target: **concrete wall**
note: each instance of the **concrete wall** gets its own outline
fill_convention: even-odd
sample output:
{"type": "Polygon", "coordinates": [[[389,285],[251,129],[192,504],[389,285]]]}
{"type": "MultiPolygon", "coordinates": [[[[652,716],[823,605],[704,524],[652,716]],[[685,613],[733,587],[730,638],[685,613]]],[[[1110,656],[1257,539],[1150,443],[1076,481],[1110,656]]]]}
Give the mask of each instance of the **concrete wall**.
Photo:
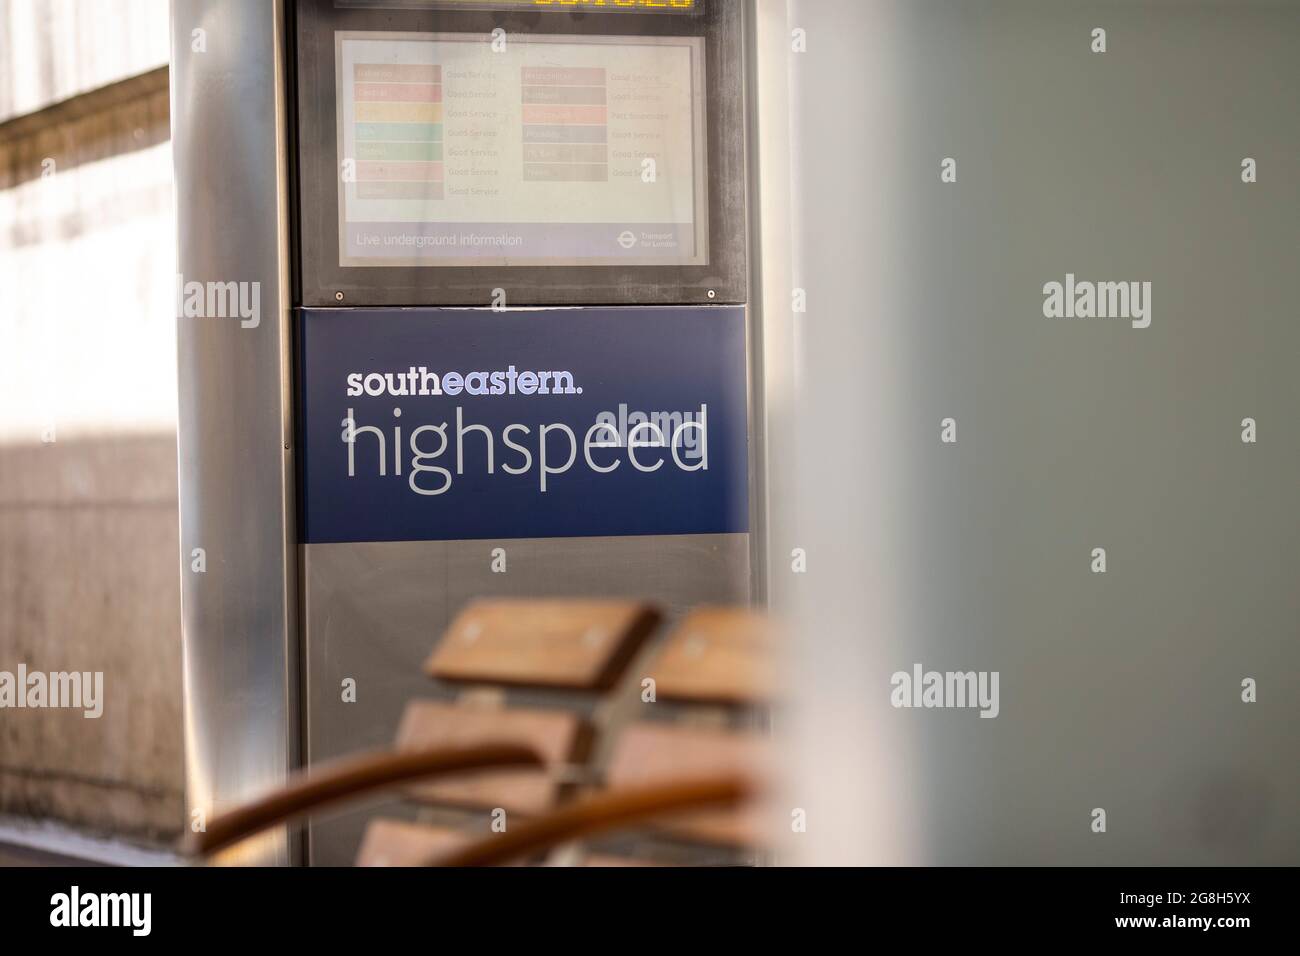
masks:
{"type": "Polygon", "coordinates": [[[65,100],[166,63],[169,55],[168,0],[0,0],[0,122],[41,109],[55,102],[65,100]]]}
{"type": "Polygon", "coordinates": [[[0,709],[0,813],[42,817],[130,836],[168,838],[180,831],[183,795],[175,433],[174,220],[166,71],[167,7],[163,0],[75,3],[58,0],[0,2],[0,669],[104,671],[105,709],[97,721],[69,711],[0,709]]]}

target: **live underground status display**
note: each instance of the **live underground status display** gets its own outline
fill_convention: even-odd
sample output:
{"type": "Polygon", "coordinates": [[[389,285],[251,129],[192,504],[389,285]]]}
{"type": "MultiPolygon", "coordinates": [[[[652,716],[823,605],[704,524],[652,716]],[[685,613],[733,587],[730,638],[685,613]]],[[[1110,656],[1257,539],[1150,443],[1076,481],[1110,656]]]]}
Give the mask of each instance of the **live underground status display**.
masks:
{"type": "Polygon", "coordinates": [[[702,38],[696,37],[512,36],[338,32],[335,36],[340,170],[340,266],[591,265],[612,264],[691,265],[708,263],[702,38]]]}

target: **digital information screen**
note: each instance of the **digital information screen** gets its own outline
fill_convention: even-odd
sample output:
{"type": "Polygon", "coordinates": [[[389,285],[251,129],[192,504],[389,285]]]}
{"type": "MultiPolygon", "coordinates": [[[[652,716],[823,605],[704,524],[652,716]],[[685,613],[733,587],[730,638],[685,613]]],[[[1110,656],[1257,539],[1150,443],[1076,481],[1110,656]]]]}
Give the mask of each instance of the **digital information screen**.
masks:
{"type": "Polygon", "coordinates": [[[493,37],[488,35],[349,32],[336,32],[340,266],[704,265],[708,259],[702,38],[544,35],[493,37]]]}
{"type": "Polygon", "coordinates": [[[336,6],[379,9],[390,8],[423,9],[483,9],[495,11],[587,12],[620,13],[695,13],[699,10],[700,0],[335,0],[336,6]]]}

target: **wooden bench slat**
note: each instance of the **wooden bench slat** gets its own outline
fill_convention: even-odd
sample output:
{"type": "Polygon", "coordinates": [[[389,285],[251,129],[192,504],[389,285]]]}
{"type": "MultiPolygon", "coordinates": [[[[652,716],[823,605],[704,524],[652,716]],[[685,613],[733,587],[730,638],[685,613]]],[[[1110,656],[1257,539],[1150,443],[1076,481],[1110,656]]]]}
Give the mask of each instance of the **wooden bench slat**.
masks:
{"type": "MultiPolygon", "coordinates": [[[[639,723],[626,727],[617,743],[606,774],[608,788],[635,787],[718,773],[739,772],[763,779],[770,764],[769,741],[755,734],[705,730],[675,724],[639,723]]],[[[762,845],[761,814],[756,806],[751,805],[735,811],[702,811],[665,818],[653,827],[673,834],[707,843],[735,847],[752,847],[762,845]]]]}
{"type": "Polygon", "coordinates": [[[409,702],[400,723],[396,744],[399,750],[433,746],[471,746],[489,742],[521,744],[533,748],[548,765],[540,769],[486,770],[410,787],[410,792],[419,799],[434,803],[481,808],[501,807],[512,813],[533,814],[544,812],[554,804],[559,786],[552,769],[582,759],[589,739],[588,727],[577,714],[561,711],[494,709],[420,700],[409,702]]]}
{"type": "Polygon", "coordinates": [[[605,854],[587,854],[582,861],[583,867],[606,868],[623,868],[656,867],[666,865],[658,862],[642,859],[605,854]]]}
{"type": "Polygon", "coordinates": [[[377,817],[369,822],[356,860],[357,866],[384,867],[409,867],[423,865],[432,857],[467,844],[471,838],[457,830],[377,817]]]}
{"type": "Polygon", "coordinates": [[[667,700],[753,704],[769,701],[773,690],[776,646],[771,622],[762,614],[748,609],[718,608],[700,608],[687,615],[670,636],[650,672],[656,683],[656,696],[667,700]]]}
{"type": "Polygon", "coordinates": [[[470,603],[455,619],[425,665],[426,673],[441,680],[559,687],[588,690],[605,689],[611,687],[635,651],[658,623],[659,613],[648,604],[630,601],[600,600],[495,600],[470,603]]]}

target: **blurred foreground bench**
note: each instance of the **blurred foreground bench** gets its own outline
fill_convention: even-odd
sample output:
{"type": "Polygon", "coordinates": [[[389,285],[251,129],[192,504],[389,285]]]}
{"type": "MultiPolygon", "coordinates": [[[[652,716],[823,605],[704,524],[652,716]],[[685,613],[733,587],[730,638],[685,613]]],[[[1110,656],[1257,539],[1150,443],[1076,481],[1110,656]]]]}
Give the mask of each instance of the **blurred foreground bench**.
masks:
{"type": "Polygon", "coordinates": [[[689,612],[667,635],[659,637],[661,615],[650,605],[630,601],[495,600],[471,603],[453,621],[424,664],[428,677],[459,689],[456,701],[411,700],[397,728],[394,749],[310,768],[282,790],[217,816],[185,843],[188,853],[203,858],[263,830],[365,795],[394,788],[416,807],[415,820],[371,819],[355,862],[367,866],[466,865],[537,863],[599,866],[744,864],[756,861],[766,845],[757,797],[770,771],[766,722],[773,686],[774,633],[767,620],[754,610],[710,607],[689,612]],[[583,709],[545,701],[557,689],[591,704],[583,709]],[[510,704],[519,690],[544,703],[510,704]]]}

